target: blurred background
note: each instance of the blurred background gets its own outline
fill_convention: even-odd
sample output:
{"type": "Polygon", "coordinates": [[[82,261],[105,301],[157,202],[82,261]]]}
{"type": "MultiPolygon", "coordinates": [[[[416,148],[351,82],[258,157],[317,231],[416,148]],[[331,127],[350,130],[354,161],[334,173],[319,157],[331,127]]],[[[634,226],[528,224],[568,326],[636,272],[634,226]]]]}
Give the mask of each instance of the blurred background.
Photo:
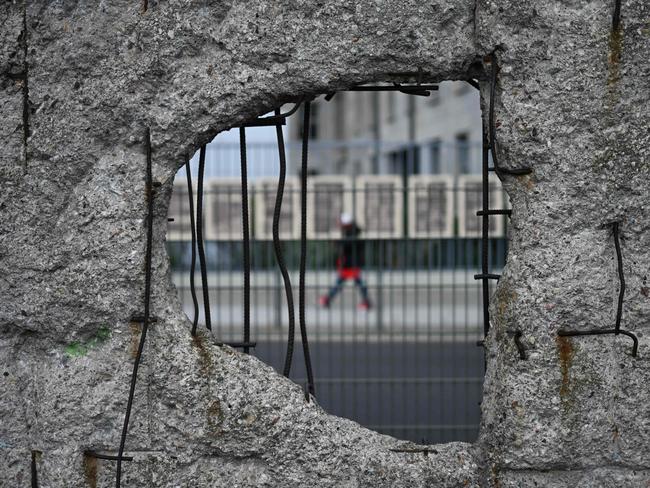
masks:
{"type": "MultiPolygon", "coordinates": [[[[306,317],[318,403],[331,413],[351,419],[380,432],[416,442],[474,441],[477,436],[484,371],[483,349],[476,344],[482,339],[481,282],[472,278],[480,271],[481,219],[475,215],[481,207],[481,117],[478,92],[466,82],[444,82],[427,97],[392,92],[339,92],[328,102],[322,96],[312,103],[309,132],[307,293],[306,317]],[[349,279],[334,297],[331,291],[339,272],[342,213],[360,230],[352,247],[353,261],[367,291],[367,296],[349,279]]],[[[238,129],[218,135],[207,147],[203,216],[212,328],[223,341],[241,341],[243,332],[243,283],[240,154],[238,129]]],[[[271,227],[279,167],[275,127],[247,128],[251,254],[251,335],[257,346],[251,353],[281,372],[286,351],[288,319],[284,287],[273,250],[271,227]]],[[[284,126],[288,166],[280,224],[280,233],[297,309],[300,219],[299,177],[303,115],[302,108],[284,126]]],[[[189,286],[191,237],[185,168],[177,175],[169,211],[168,248],[175,284],[190,319],[194,315],[189,286]]],[[[507,253],[506,218],[498,215],[490,219],[490,272],[500,273],[507,253]]],[[[296,343],[291,378],[303,387],[306,381],[296,310],[296,343]]],[[[490,208],[507,208],[506,198],[496,177],[490,184],[490,208]]],[[[202,305],[201,281],[197,263],[195,278],[200,309],[202,305]]],[[[191,161],[195,200],[198,154],[191,161]]]]}

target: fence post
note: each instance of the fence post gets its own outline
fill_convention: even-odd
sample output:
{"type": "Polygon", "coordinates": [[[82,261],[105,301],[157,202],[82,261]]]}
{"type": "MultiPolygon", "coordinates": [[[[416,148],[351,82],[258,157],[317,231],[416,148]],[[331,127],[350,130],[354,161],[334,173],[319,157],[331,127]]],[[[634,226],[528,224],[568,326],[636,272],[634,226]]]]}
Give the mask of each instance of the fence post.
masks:
{"type": "Polygon", "coordinates": [[[375,256],[376,264],[377,286],[375,302],[376,302],[377,320],[377,329],[379,333],[383,328],[383,296],[382,298],[383,290],[383,242],[381,239],[377,239],[377,255],[375,256]]]}

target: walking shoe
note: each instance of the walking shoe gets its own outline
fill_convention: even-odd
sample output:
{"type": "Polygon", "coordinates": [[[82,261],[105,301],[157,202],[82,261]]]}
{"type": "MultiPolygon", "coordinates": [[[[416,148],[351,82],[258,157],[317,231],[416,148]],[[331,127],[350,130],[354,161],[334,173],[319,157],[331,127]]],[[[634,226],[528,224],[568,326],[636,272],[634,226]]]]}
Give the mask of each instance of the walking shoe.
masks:
{"type": "Polygon", "coordinates": [[[330,298],[326,295],[319,297],[319,302],[322,307],[324,308],[328,308],[330,303],[330,298]]]}
{"type": "Polygon", "coordinates": [[[368,300],[363,300],[358,306],[359,309],[368,311],[371,307],[370,301],[368,300]]]}

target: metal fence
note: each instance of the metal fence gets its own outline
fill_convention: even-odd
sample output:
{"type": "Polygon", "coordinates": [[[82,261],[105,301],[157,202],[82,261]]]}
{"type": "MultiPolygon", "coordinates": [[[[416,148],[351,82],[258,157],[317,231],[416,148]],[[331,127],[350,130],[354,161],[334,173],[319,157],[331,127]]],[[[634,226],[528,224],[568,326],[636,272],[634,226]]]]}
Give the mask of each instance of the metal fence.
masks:
{"type": "MultiPolygon", "coordinates": [[[[311,178],[309,189],[309,229],[307,275],[306,316],[319,405],[331,413],[349,418],[377,431],[419,442],[474,441],[478,428],[484,364],[483,351],[476,343],[483,338],[480,283],[472,278],[480,267],[480,218],[475,215],[481,204],[481,186],[472,175],[451,177],[430,175],[345,177],[333,175],[311,178]],[[349,282],[326,308],[319,302],[336,281],[335,245],[341,237],[338,221],[341,212],[350,213],[360,225],[364,262],[362,273],[371,302],[370,310],[359,309],[360,292],[349,282]]],[[[206,180],[204,225],[212,328],[223,341],[241,340],[243,309],[241,182],[223,177],[206,180]]],[[[253,180],[248,188],[251,213],[251,335],[257,346],[251,353],[282,372],[288,323],[283,283],[276,266],[269,225],[275,188],[274,180],[261,177],[253,180]]],[[[168,248],[173,270],[173,279],[189,316],[193,310],[189,287],[190,233],[187,198],[182,171],[169,210],[168,248]]],[[[280,227],[285,258],[293,283],[298,284],[298,185],[287,181],[280,227]]],[[[491,218],[490,269],[502,269],[506,252],[506,217],[491,218]]],[[[306,381],[301,348],[296,346],[292,379],[303,386],[306,381]]],[[[502,197],[501,188],[494,182],[493,201],[502,197]]]]}

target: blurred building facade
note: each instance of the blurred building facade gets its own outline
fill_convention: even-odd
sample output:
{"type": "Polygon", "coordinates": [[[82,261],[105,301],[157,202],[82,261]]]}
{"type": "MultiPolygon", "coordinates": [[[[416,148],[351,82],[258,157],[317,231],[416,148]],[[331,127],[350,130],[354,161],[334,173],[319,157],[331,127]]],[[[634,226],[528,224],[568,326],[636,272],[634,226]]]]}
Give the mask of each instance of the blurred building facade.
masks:
{"type": "MultiPolygon", "coordinates": [[[[367,174],[392,174],[403,175],[426,174],[445,174],[454,175],[479,173],[481,161],[481,117],[478,91],[462,80],[439,83],[439,89],[427,97],[408,95],[396,91],[380,92],[339,92],[329,102],[321,97],[312,102],[310,133],[310,171],[316,174],[343,174],[353,176],[367,174]]],[[[302,115],[290,119],[288,130],[294,173],[299,167],[299,142],[302,136],[302,115]]]]}

